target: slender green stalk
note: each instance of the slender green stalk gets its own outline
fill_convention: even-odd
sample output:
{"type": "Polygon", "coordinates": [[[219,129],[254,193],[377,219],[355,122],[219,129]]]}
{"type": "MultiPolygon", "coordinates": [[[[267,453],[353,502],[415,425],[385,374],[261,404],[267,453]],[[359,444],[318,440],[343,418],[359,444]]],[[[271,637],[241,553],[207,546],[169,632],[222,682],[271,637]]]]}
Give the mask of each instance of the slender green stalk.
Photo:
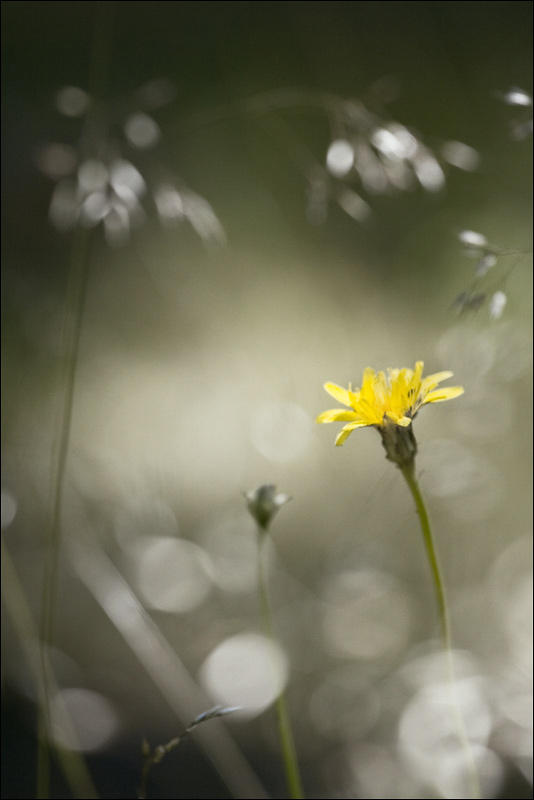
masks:
{"type": "Polygon", "coordinates": [[[43,701],[40,711],[38,730],[37,782],[37,799],[49,797],[50,777],[50,688],[52,684],[49,660],[49,651],[53,642],[58,579],[58,570],[61,542],[61,515],[71,431],[75,380],[90,257],[90,233],[87,229],[77,228],[74,235],[70,274],[66,295],[62,342],[63,348],[59,406],[56,427],[52,468],[52,488],[51,511],[44,558],[41,615],[40,623],[41,667],[43,678],[43,701]]]}
{"type": "MultiPolygon", "coordinates": [[[[289,716],[283,690],[278,695],[275,703],[279,734],[282,750],[289,795],[293,800],[303,800],[304,796],[289,716]]],[[[266,580],[264,557],[264,547],[267,536],[265,530],[258,526],[259,535],[258,564],[258,583],[261,614],[264,631],[272,642],[276,641],[266,580]]]]}
{"type": "Polygon", "coordinates": [[[444,584],[432,533],[428,514],[415,473],[414,460],[405,465],[401,466],[401,471],[408,485],[415,503],[420,520],[424,543],[432,574],[438,609],[443,645],[446,650],[450,651],[452,646],[449,617],[444,584]]]}
{"type": "MultiPolygon", "coordinates": [[[[35,645],[38,639],[37,631],[27,598],[18,576],[16,568],[2,536],[1,541],[2,595],[6,610],[22,647],[38,699],[39,707],[45,707],[45,688],[37,649],[35,645]]],[[[98,798],[97,794],[82,756],[75,750],[69,751],[58,747],[57,752],[63,772],[68,782],[74,797],[81,798],[98,798]]],[[[53,691],[57,691],[57,685],[52,671],[49,667],[48,674],[49,684],[53,691]]]]}
{"type": "Polygon", "coordinates": [[[464,751],[469,781],[473,798],[480,798],[480,788],[478,775],[467,733],[456,689],[456,683],[453,659],[452,642],[449,615],[443,578],[434,542],[428,514],[415,472],[414,458],[399,465],[414,500],[420,520],[424,543],[432,574],[438,609],[442,640],[447,662],[447,671],[452,697],[452,706],[455,713],[458,737],[464,751]]]}
{"type": "MultiPolygon", "coordinates": [[[[72,422],[74,392],[90,258],[91,231],[77,226],[74,233],[68,283],[66,291],[62,338],[61,374],[59,388],[59,398],[51,470],[51,508],[45,545],[40,626],[40,649],[43,692],[43,701],[40,705],[38,725],[37,782],[37,799],[48,798],[50,789],[50,750],[52,746],[50,732],[50,706],[52,678],[49,660],[49,651],[53,641],[61,538],[61,515],[72,422]]],[[[95,15],[95,26],[90,64],[89,91],[94,98],[102,93],[109,64],[113,2],[99,3],[95,15]]]]}

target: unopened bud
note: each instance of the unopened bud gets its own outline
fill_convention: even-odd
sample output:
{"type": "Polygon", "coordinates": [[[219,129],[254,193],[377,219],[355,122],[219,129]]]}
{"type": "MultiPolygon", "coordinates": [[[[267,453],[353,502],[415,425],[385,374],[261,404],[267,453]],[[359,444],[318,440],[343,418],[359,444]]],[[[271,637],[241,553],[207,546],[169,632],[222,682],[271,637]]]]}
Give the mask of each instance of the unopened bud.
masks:
{"type": "Polygon", "coordinates": [[[249,511],[259,526],[263,530],[267,530],[272,519],[280,507],[291,499],[289,495],[284,493],[276,494],[276,488],[274,484],[265,484],[244,494],[249,511]]]}

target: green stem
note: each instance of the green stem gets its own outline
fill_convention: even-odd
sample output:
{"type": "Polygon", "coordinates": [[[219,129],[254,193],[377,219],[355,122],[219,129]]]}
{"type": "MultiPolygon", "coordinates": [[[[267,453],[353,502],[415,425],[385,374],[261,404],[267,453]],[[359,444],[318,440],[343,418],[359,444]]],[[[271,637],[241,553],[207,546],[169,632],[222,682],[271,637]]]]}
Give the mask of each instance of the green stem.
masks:
{"type": "Polygon", "coordinates": [[[458,737],[464,751],[467,769],[472,796],[476,800],[480,797],[480,788],[479,779],[457,693],[454,666],[450,622],[444,582],[435,546],[428,514],[415,472],[415,463],[413,459],[399,466],[413,497],[419,517],[426,551],[429,562],[433,580],[439,616],[442,640],[447,662],[447,671],[452,697],[452,706],[455,712],[458,737]]]}
{"type": "MultiPolygon", "coordinates": [[[[39,707],[43,708],[45,704],[45,690],[42,671],[37,652],[34,645],[37,640],[37,632],[33,616],[15,566],[2,536],[1,541],[1,579],[2,596],[6,610],[22,647],[35,689],[39,707]]],[[[75,750],[69,751],[58,747],[57,752],[62,770],[75,798],[98,798],[97,794],[82,756],[75,750]]],[[[52,691],[56,694],[58,687],[53,672],[49,667],[48,677],[52,691]]]]}
{"type": "Polygon", "coordinates": [[[450,651],[452,646],[449,617],[444,584],[431,529],[429,517],[426,508],[415,473],[414,460],[400,467],[402,473],[412,494],[420,520],[423,538],[432,574],[438,609],[442,639],[445,650],[450,651]]]}
{"type": "Polygon", "coordinates": [[[52,492],[50,520],[44,560],[41,614],[40,624],[41,664],[44,692],[44,701],[40,710],[37,765],[37,799],[49,797],[50,777],[50,688],[52,684],[50,671],[49,652],[53,642],[58,580],[58,569],[61,545],[61,512],[63,501],[65,478],[71,431],[75,380],[88,274],[90,233],[87,229],[77,228],[74,237],[69,281],[66,294],[62,342],[63,348],[61,386],[61,394],[58,411],[57,434],[55,439],[52,469],[52,492]]]}
{"type": "MultiPolygon", "coordinates": [[[[43,700],[39,708],[38,731],[37,775],[36,793],[38,800],[48,798],[50,790],[50,750],[54,747],[51,736],[50,711],[52,676],[49,660],[49,651],[53,642],[61,539],[61,515],[71,431],[75,381],[86,291],[90,253],[91,232],[87,228],[76,227],[74,234],[68,282],[66,293],[62,338],[62,373],[60,381],[60,396],[58,406],[57,434],[54,441],[51,471],[52,491],[50,518],[45,544],[41,614],[39,630],[41,667],[43,688],[43,700]]],[[[111,25],[114,3],[98,3],[95,15],[95,25],[90,62],[89,89],[93,102],[103,91],[110,57],[111,25]]],[[[88,122],[95,122],[90,116],[88,122]]]]}
{"type": "MultiPolygon", "coordinates": [[[[296,754],[289,716],[286,705],[284,693],[282,690],[278,695],[275,703],[280,741],[282,750],[289,795],[293,800],[303,800],[304,796],[296,754]]],[[[264,546],[266,539],[266,532],[259,527],[258,574],[258,583],[261,614],[264,631],[272,643],[276,642],[265,573],[264,552],[264,546]]]]}

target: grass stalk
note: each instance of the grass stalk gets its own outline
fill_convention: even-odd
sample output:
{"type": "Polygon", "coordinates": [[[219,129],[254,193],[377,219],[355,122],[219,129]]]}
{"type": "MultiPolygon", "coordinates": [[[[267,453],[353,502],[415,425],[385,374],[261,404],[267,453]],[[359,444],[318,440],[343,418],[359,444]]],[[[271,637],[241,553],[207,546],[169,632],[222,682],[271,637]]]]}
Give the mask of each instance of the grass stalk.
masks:
{"type": "MultiPolygon", "coordinates": [[[[292,800],[303,800],[304,796],[290,721],[285,700],[285,695],[282,689],[277,697],[275,705],[279,734],[289,795],[292,800]]],[[[264,632],[271,642],[275,643],[276,641],[267,584],[264,553],[267,536],[264,529],[258,526],[259,535],[258,562],[258,585],[261,615],[264,632]]]]}
{"type": "MultiPolygon", "coordinates": [[[[42,679],[42,701],[39,705],[36,797],[41,800],[50,796],[50,761],[52,745],[50,711],[52,677],[49,659],[49,651],[54,639],[54,631],[58,585],[58,573],[61,548],[61,519],[72,424],[75,385],[80,341],[84,313],[90,258],[92,231],[78,225],[74,230],[68,280],[65,298],[61,349],[61,371],[51,470],[51,494],[49,518],[46,533],[39,631],[40,637],[40,656],[42,679]]],[[[114,3],[108,2],[95,4],[95,23],[90,60],[88,88],[93,101],[92,109],[96,108],[95,99],[101,95],[105,86],[111,50],[111,25],[114,3]]],[[[86,124],[91,125],[94,121],[91,110],[86,124]]]]}
{"type": "Polygon", "coordinates": [[[70,272],[66,293],[62,338],[62,347],[60,391],[54,440],[51,473],[52,477],[50,515],[46,537],[43,565],[40,629],[40,651],[43,693],[39,712],[37,770],[37,799],[49,797],[50,785],[50,767],[51,729],[50,710],[52,677],[49,656],[54,637],[55,615],[57,603],[59,561],[61,549],[61,515],[72,423],[75,384],[90,257],[90,230],[83,228],[76,228],[73,241],[70,272]]]}

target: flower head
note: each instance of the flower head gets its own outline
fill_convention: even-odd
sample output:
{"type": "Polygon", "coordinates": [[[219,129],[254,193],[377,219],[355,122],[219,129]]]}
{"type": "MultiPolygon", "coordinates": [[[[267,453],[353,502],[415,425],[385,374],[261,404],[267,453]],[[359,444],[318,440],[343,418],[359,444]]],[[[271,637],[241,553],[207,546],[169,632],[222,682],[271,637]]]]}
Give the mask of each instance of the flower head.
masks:
{"type": "Polygon", "coordinates": [[[463,393],[463,387],[451,387],[436,389],[439,383],[451,377],[453,373],[449,371],[444,371],[422,378],[423,362],[418,360],[414,369],[388,369],[388,375],[381,371],[377,373],[371,368],[365,368],[361,388],[353,390],[350,383],[348,390],[332,383],[325,384],[326,391],[349,409],[332,409],[321,413],[317,418],[318,424],[339,421],[347,423],[336,438],[336,446],[342,445],[354,429],[369,426],[378,427],[389,459],[401,465],[415,456],[416,445],[411,428],[412,421],[422,406],[429,403],[439,402],[455,398],[463,393]]]}

